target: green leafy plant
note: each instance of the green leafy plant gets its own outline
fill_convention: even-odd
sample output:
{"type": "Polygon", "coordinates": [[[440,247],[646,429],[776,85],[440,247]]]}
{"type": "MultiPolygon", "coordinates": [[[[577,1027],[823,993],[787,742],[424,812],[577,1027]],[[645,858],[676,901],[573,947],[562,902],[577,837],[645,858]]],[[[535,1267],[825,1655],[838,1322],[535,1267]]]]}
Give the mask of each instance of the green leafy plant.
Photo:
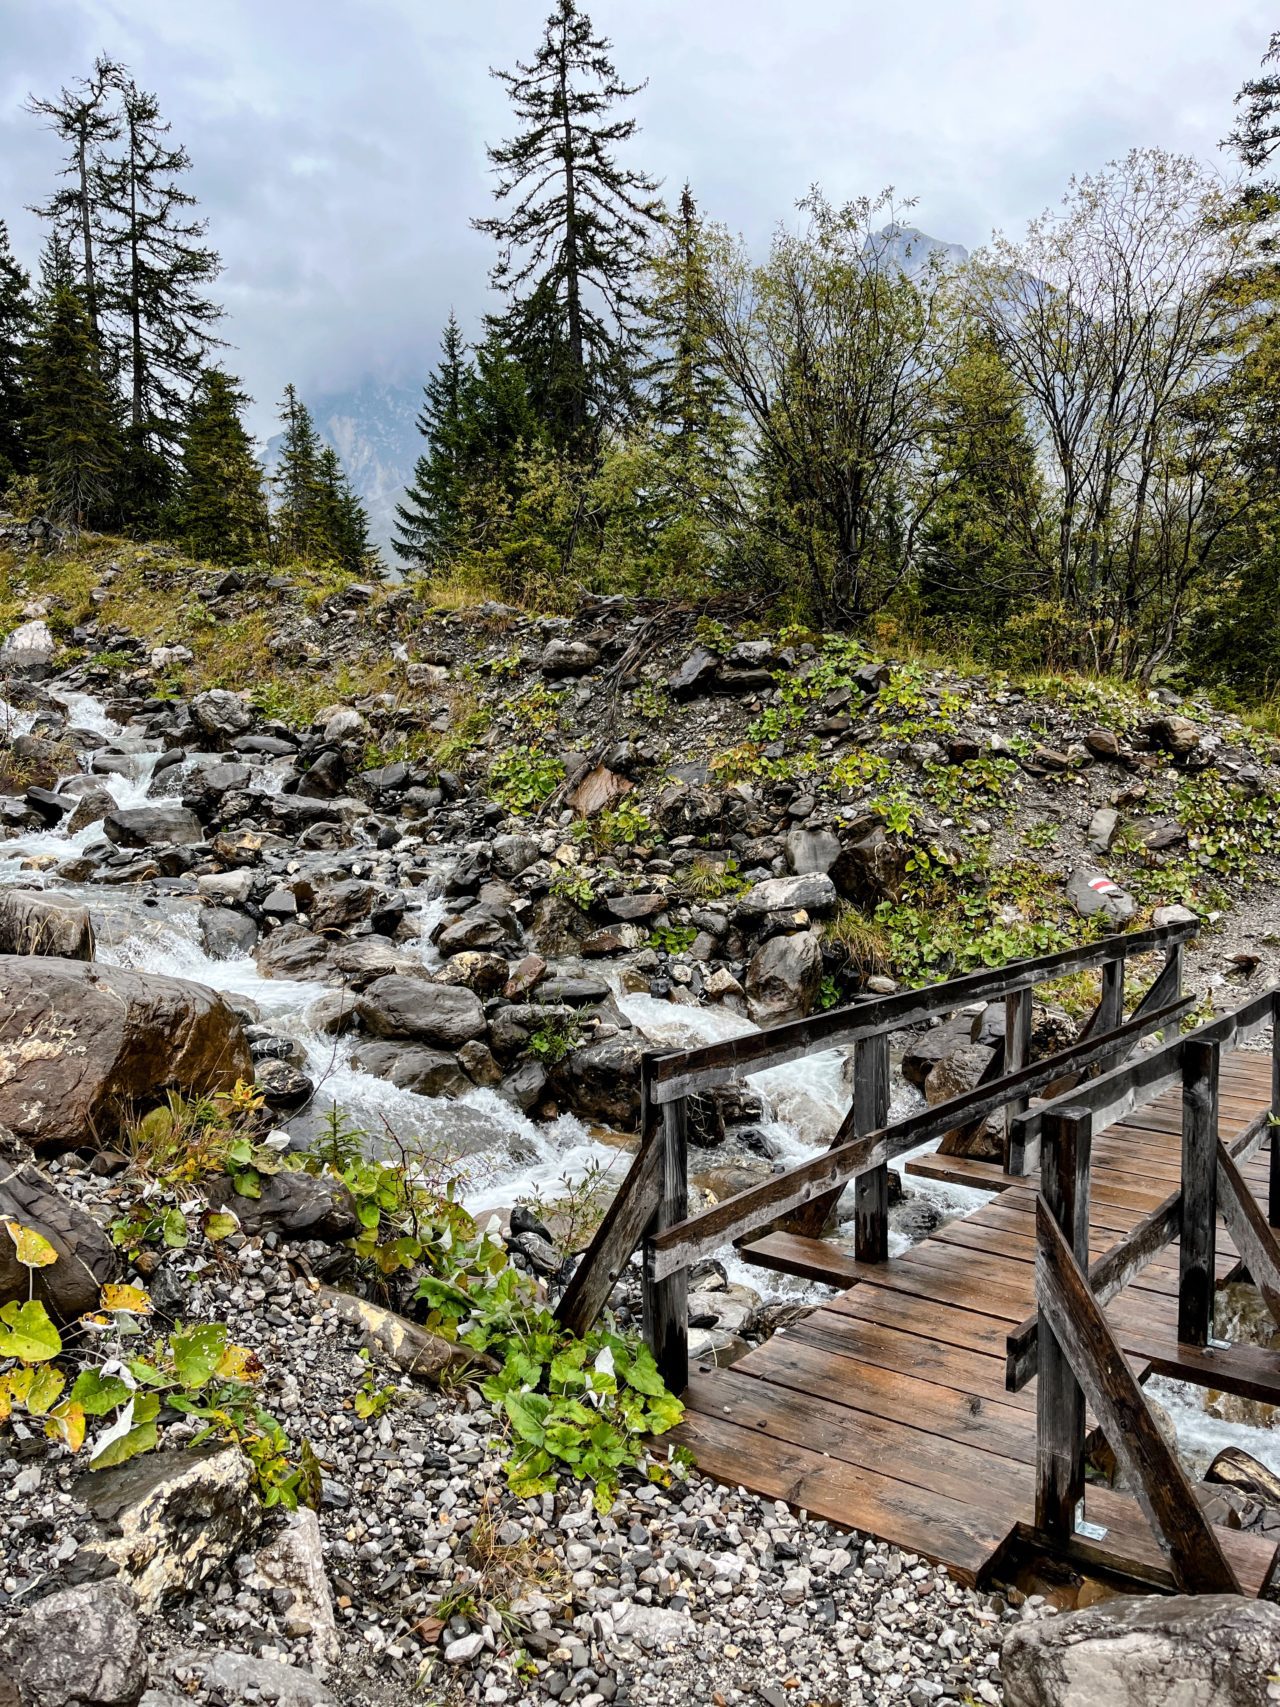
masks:
{"type": "Polygon", "coordinates": [[[518,746],[498,756],[489,772],[489,789],[494,799],[510,812],[534,813],[551,795],[564,777],[564,765],[559,759],[526,746],[518,746]]]}
{"type": "Polygon", "coordinates": [[[646,942],[649,948],[675,956],[685,953],[692,945],[698,934],[694,926],[666,926],[655,926],[646,942]]]}
{"type": "Polygon", "coordinates": [[[574,1012],[564,1016],[549,1013],[539,1026],[530,1034],[526,1048],[529,1055],[547,1065],[555,1066],[582,1043],[581,1024],[574,1012]]]}
{"type": "Polygon", "coordinates": [[[731,857],[720,863],[702,856],[696,856],[680,875],[678,881],[681,893],[691,900],[703,901],[730,898],[746,893],[752,886],[741,874],[737,860],[731,857]]]}
{"type": "Polygon", "coordinates": [[[570,901],[583,912],[589,911],[597,899],[596,892],[587,874],[567,867],[553,878],[549,890],[551,895],[570,901]]]}

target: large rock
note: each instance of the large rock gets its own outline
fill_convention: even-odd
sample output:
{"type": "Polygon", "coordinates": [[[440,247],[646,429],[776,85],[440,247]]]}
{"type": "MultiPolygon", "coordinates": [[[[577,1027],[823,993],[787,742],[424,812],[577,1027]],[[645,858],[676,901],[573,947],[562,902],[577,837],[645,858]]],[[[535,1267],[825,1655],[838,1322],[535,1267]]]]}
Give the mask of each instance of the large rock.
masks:
{"type": "Polygon", "coordinates": [[[55,654],[56,646],[51,630],[45,621],[37,618],[24,623],[10,633],[0,645],[0,674],[38,677],[46,674],[55,654]]]}
{"type": "Polygon", "coordinates": [[[139,848],[163,845],[189,845],[204,840],[205,831],[198,817],[188,808],[174,802],[162,802],[133,808],[117,808],[107,813],[103,820],[103,832],[109,841],[126,848],[139,848]]]}
{"type": "Polygon", "coordinates": [[[135,1707],[148,1683],[148,1646],[140,1624],[135,1596],[125,1584],[102,1580],[56,1592],[23,1607],[20,1616],[0,1627],[0,1702],[18,1707],[135,1707]]]}
{"type": "Polygon", "coordinates": [[[1268,1680],[1280,1670],[1280,1606],[1229,1595],[1118,1598],[1082,1610],[1018,1625],[1005,1640],[1001,1658],[1006,1707],[1263,1707],[1272,1701],[1268,1680]]]}
{"type": "Polygon", "coordinates": [[[905,876],[909,850],[900,842],[887,836],[883,828],[877,825],[844,844],[840,856],[830,870],[830,875],[839,891],[867,910],[887,899],[896,899],[905,876]]]}
{"type": "Polygon", "coordinates": [[[582,641],[554,639],[547,644],[540,660],[540,669],[543,674],[550,677],[581,676],[594,669],[600,660],[600,654],[594,646],[582,641]]]}
{"type": "Polygon", "coordinates": [[[640,1069],[642,1046],[633,1036],[620,1036],[603,1040],[572,1051],[561,1064],[555,1076],[577,1114],[622,1129],[633,1129],[638,1123],[640,1108],[640,1069]]]}
{"type": "Polygon", "coordinates": [[[215,738],[222,745],[228,745],[237,736],[246,732],[252,725],[252,714],[242,699],[236,694],[227,690],[213,689],[196,695],[191,702],[191,716],[204,735],[215,738]]]}
{"type": "Polygon", "coordinates": [[[788,833],[785,839],[787,864],[795,874],[818,873],[829,874],[839,858],[842,851],[840,841],[834,832],[826,829],[811,830],[803,828],[795,828],[788,833]]]}
{"type": "Polygon", "coordinates": [[[218,1177],[206,1182],[205,1195],[212,1206],[234,1211],[247,1234],[255,1235],[272,1229],[293,1239],[314,1239],[332,1243],[354,1235],[358,1227],[354,1200],[344,1184],[328,1175],[318,1176],[295,1170],[286,1170],[261,1177],[260,1196],[253,1198],[238,1195],[230,1178],[218,1177]]]}
{"type": "MultiPolygon", "coordinates": [[[[76,804],[65,824],[67,835],[74,835],[94,823],[103,821],[107,814],[115,810],[116,806],[115,798],[104,784],[93,784],[87,776],[84,780],[88,786],[75,790],[76,804]]],[[[61,793],[70,795],[73,791],[68,787],[64,787],[61,793]]]]}
{"type": "Polygon", "coordinates": [[[330,1589],[325,1569],[322,1537],[315,1511],[302,1507],[286,1515],[285,1523],[269,1544],[255,1555],[252,1573],[246,1579],[248,1587],[260,1594],[269,1595],[288,1636],[307,1638],[312,1658],[328,1665],[339,1658],[339,1641],[330,1589]]]}
{"type": "Polygon", "coordinates": [[[712,834],[720,828],[723,817],[723,798],[715,791],[683,783],[673,783],[662,790],[655,804],[655,815],[660,826],[668,838],[684,835],[700,836],[712,834]]]}
{"type": "MultiPolygon", "coordinates": [[[[324,1682],[308,1669],[276,1660],[269,1660],[257,1654],[223,1650],[206,1651],[182,1650],[173,1657],[173,1670],[196,1675],[206,1693],[205,1698],[237,1705],[248,1702],[261,1703],[266,1707],[326,1707],[336,1699],[324,1682]]],[[[180,1703],[187,1699],[185,1690],[173,1699],[180,1703]]]]}
{"type": "Polygon", "coordinates": [[[414,1043],[379,1040],[370,1042],[355,1050],[351,1064],[362,1071],[384,1079],[399,1088],[427,1096],[461,1097],[476,1087],[462,1070],[453,1054],[414,1043]]]}
{"type": "Polygon", "coordinates": [[[221,1569],[256,1529],[261,1511],[254,1490],[251,1463],[238,1446],[230,1445],[175,1452],[152,1453],[112,1468],[87,1474],[79,1486],[99,1525],[99,1534],[80,1551],[112,1563],[132,1587],[143,1611],[154,1611],[167,1596],[187,1592],[221,1569]]]}
{"type": "Polygon", "coordinates": [[[738,903],[739,913],[749,916],[757,916],[770,912],[799,911],[818,913],[833,910],[838,901],[837,890],[831,878],[823,873],[812,871],[796,875],[769,879],[756,883],[738,903]]]}
{"type": "Polygon", "coordinates": [[[89,910],[71,897],[56,891],[37,891],[10,889],[0,893],[0,955],[43,955],[88,962],[94,959],[95,942],[89,910]]]}
{"type": "MultiPolygon", "coordinates": [[[[958,1096],[976,1087],[992,1061],[995,1050],[979,1042],[968,1042],[950,1051],[935,1063],[924,1083],[925,1100],[932,1107],[958,1096]]],[[[1003,1156],[1003,1128],[998,1116],[993,1116],[986,1120],[953,1129],[944,1134],[939,1146],[939,1153],[985,1160],[997,1159],[1003,1156]]]]}
{"type": "Polygon", "coordinates": [[[42,1235],[58,1253],[56,1261],[32,1272],[18,1261],[13,1240],[6,1230],[0,1230],[0,1302],[27,1299],[34,1281],[34,1294],[58,1320],[68,1322],[99,1308],[101,1286],[115,1279],[119,1261],[114,1245],[94,1219],[56,1189],[51,1180],[36,1166],[27,1148],[7,1132],[0,1132],[0,1222],[13,1221],[42,1235]]]}
{"type": "Polygon", "coordinates": [[[705,647],[699,646],[669,675],[667,685],[669,690],[676,698],[690,698],[713,691],[720,666],[719,657],[705,647]]]}
{"type": "Polygon", "coordinates": [[[772,937],[758,949],[748,965],[745,986],[750,1018],[758,1025],[765,1026],[805,1017],[814,1009],[821,987],[822,955],[816,936],[807,932],[772,937]]]}
{"type": "Polygon", "coordinates": [[[484,1034],[486,1027],[483,1007],[476,994],[463,986],[431,983],[420,979],[391,974],[371,982],[356,1005],[359,1019],[365,1030],[379,1038],[425,1042],[446,1049],[456,1049],[467,1041],[484,1034]]]}
{"type": "Polygon", "coordinates": [[[1194,753],[1200,742],[1201,729],[1188,718],[1178,715],[1170,714],[1155,718],[1148,723],[1143,732],[1150,746],[1155,749],[1164,751],[1179,759],[1185,759],[1194,753]]]}
{"type": "Polygon", "coordinates": [[[1086,918],[1100,915],[1117,924],[1124,924],[1133,917],[1136,911],[1136,903],[1133,897],[1104,875],[1084,868],[1079,868],[1072,872],[1066,888],[1067,898],[1078,914],[1086,918]]]}
{"type": "Polygon", "coordinates": [[[155,1104],[169,1087],[195,1096],[230,1090],[253,1077],[253,1063],[239,1020],[219,993],[186,980],[48,957],[0,955],[0,1122],[41,1151],[80,1146],[115,1130],[123,1114],[140,1103],[155,1104]]]}

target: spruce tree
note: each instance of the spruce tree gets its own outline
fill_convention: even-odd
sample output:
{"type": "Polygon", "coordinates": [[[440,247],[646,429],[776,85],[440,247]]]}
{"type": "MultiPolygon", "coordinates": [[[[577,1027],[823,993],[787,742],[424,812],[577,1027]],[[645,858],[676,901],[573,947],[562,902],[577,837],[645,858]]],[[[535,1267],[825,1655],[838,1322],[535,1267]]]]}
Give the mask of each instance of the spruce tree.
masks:
{"type": "Polygon", "coordinates": [[[28,276],[13,257],[5,222],[0,219],[0,495],[11,476],[27,471],[26,433],[28,404],[23,377],[24,352],[31,335],[34,315],[28,276]]]}
{"type": "Polygon", "coordinates": [[[371,567],[374,555],[369,542],[367,515],[352,488],[335,449],[324,444],[319,451],[316,467],[318,492],[316,516],[316,541],[313,552],[335,562],[350,573],[361,574],[371,567]]]}
{"type": "Polygon", "coordinates": [[[78,285],[95,346],[100,341],[99,261],[103,216],[102,151],[120,136],[120,117],[113,100],[121,68],[106,56],[98,56],[91,76],[80,80],[71,88],[64,87],[55,98],[28,97],[27,111],[45,119],[67,147],[67,157],[61,175],[67,182],[44,203],[33,209],[48,221],[69,252],[74,248],[78,258],[78,285]]]}
{"type": "Polygon", "coordinates": [[[100,242],[100,307],[113,344],[128,406],[128,443],[133,509],[146,518],[162,500],[178,455],[188,401],[218,340],[212,329],[222,311],[204,292],[220,270],[219,255],[203,241],[208,223],[191,215],[196,200],[179,182],[192,165],[186,148],[169,143],[170,125],[162,119],[157,100],[117,66],[111,80],[120,104],[119,150],[102,154],[97,176],[105,220],[100,242]]]}
{"type": "Polygon", "coordinates": [[[290,383],[285,390],[280,416],[284,432],[273,483],[275,499],[274,531],[278,553],[287,558],[306,558],[315,554],[322,541],[320,516],[321,490],[319,465],[321,446],[310,412],[299,398],[295,387],[290,383]]]}
{"type": "Polygon", "coordinates": [[[29,458],[54,520],[73,527],[104,525],[117,516],[122,456],[115,401],[101,369],[87,309],[78,294],[64,283],[42,304],[27,361],[29,458]]]}
{"type": "Polygon", "coordinates": [[[473,224],[496,238],[501,250],[490,279],[509,299],[494,323],[523,368],[554,443],[578,451],[589,448],[600,427],[631,399],[637,354],[636,328],[641,312],[641,282],[650,243],[661,216],[654,180],[619,163],[616,151],[636,133],[636,121],[615,112],[644,86],[624,84],[611,61],[609,41],[593,35],[591,23],[572,0],[557,0],[532,63],[492,72],[506,88],[521,126],[518,135],[487,152],[498,177],[498,213],[473,224]]]}
{"type": "Polygon", "coordinates": [[[397,519],[393,549],[402,560],[425,568],[437,553],[450,547],[459,528],[464,468],[464,418],[474,377],[474,367],[468,359],[457,319],[451,312],[442,337],[440,364],[424,386],[424,403],[415,423],[427,446],[416,462],[412,482],[405,492],[405,503],[396,506],[397,519]]]}
{"type": "Polygon", "coordinates": [[[240,414],[247,401],[236,380],[217,368],[206,369],[195,391],[188,414],[173,507],[172,531],[192,555],[220,562],[243,563],[265,554],[269,541],[268,517],[261,470],[240,414]]]}

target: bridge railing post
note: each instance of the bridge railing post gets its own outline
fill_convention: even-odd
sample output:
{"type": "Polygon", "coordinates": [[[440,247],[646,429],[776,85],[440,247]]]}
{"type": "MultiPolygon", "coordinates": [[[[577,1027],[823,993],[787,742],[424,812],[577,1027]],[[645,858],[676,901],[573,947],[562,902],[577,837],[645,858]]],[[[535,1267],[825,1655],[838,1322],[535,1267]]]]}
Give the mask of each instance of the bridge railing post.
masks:
{"type": "Polygon", "coordinates": [[[1280,997],[1272,1005],[1271,1078],[1271,1093],[1270,1114],[1272,1123],[1269,1139],[1269,1166],[1268,1221],[1273,1228],[1280,1228],[1280,997]]]}
{"type": "Polygon", "coordinates": [[[1220,1045],[1188,1039],[1182,1045],[1182,1137],[1178,1341],[1202,1347],[1211,1338],[1216,1281],[1217,1152],[1218,1148],[1220,1045]]]}
{"type": "MultiPolygon", "coordinates": [[[[1037,1464],[1036,1527],[1055,1543],[1064,1544],[1074,1532],[1083,1509],[1085,1448],[1085,1399],[1060,1341],[1041,1313],[1039,1335],[1037,1390],[1037,1464]]],[[[1081,1268],[1088,1273],[1089,1187],[1093,1116],[1087,1109],[1072,1109],[1045,1115],[1041,1131],[1041,1197],[1081,1268]]],[[[1037,1292],[1041,1303],[1047,1282],[1042,1251],[1037,1253],[1037,1292]]]]}
{"type": "Polygon", "coordinates": [[[680,1223],[688,1213],[687,1148],[687,1098],[681,1097],[663,1105],[657,1142],[660,1148],[658,1206],[645,1237],[642,1292],[644,1333],[667,1387],[678,1395],[688,1384],[688,1269],[684,1266],[660,1281],[653,1278],[652,1236],[680,1223]]]}
{"type": "MultiPolygon", "coordinates": [[[[1033,987],[1028,986],[1010,992],[1005,998],[1005,1029],[1003,1071],[1008,1074],[1018,1071],[1030,1064],[1033,1014],[1033,987]]],[[[1004,1108],[1004,1167],[1007,1172],[1022,1172],[1025,1164],[1022,1146],[1018,1143],[1015,1122],[1028,1106],[1028,1098],[1024,1095],[1010,1098],[1004,1108]]]]}
{"type": "MultiPolygon", "coordinates": [[[[854,1091],[853,1096],[854,1125],[853,1136],[864,1136],[885,1126],[888,1120],[890,1090],[889,1037],[888,1033],[856,1039],[853,1048],[854,1091]]],[[[880,1262],[888,1259],[888,1164],[883,1162],[855,1178],[855,1255],[859,1261],[880,1262]]]]}

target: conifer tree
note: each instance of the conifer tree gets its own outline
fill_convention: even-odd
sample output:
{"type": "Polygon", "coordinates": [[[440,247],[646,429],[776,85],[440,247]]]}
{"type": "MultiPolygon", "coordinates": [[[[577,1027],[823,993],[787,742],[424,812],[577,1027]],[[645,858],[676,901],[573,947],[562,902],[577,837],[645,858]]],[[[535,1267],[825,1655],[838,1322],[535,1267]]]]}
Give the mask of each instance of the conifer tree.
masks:
{"type": "Polygon", "coordinates": [[[101,166],[102,150],[120,137],[120,118],[112,100],[121,68],[108,57],[98,56],[91,76],[80,80],[71,88],[64,87],[55,98],[28,97],[27,111],[46,120],[67,147],[67,157],[61,175],[67,181],[46,202],[33,209],[49,222],[69,253],[73,246],[78,257],[78,285],[95,346],[100,342],[99,260],[103,218],[101,166]]]}
{"type": "Polygon", "coordinates": [[[609,41],[597,36],[574,0],[557,0],[532,63],[493,72],[509,94],[521,127],[517,135],[487,152],[498,177],[498,213],[473,223],[497,239],[501,251],[491,281],[509,300],[494,324],[522,365],[553,442],[578,451],[589,448],[600,427],[630,400],[633,388],[642,275],[660,212],[654,180],[618,161],[617,152],[636,132],[636,121],[615,111],[644,86],[623,83],[611,62],[609,41]]]}
{"type": "Polygon", "coordinates": [[[397,519],[393,549],[402,560],[424,567],[429,566],[436,552],[450,547],[459,525],[463,464],[464,416],[474,375],[455,315],[451,312],[441,340],[441,362],[424,387],[424,403],[415,423],[427,446],[418,458],[404,503],[396,506],[397,519]]]}
{"type": "Polygon", "coordinates": [[[123,68],[115,67],[110,81],[120,103],[119,151],[102,153],[96,176],[105,220],[99,243],[101,312],[109,328],[128,408],[128,443],[133,507],[141,516],[152,512],[163,497],[177,456],[188,401],[218,340],[212,329],[222,311],[204,292],[221,269],[218,254],[203,241],[208,222],[191,215],[196,200],[179,182],[192,165],[185,147],[172,145],[155,96],[141,90],[123,68]]]}
{"type": "Polygon", "coordinates": [[[192,555],[216,561],[243,563],[265,554],[269,541],[268,515],[260,468],[240,415],[247,400],[235,379],[217,368],[206,369],[192,398],[182,445],[182,457],[175,490],[172,531],[192,555]]]}
{"type": "Polygon", "coordinates": [[[327,444],[319,449],[316,466],[317,478],[316,543],[313,550],[351,573],[361,574],[371,566],[373,555],[369,540],[367,515],[352,488],[335,449],[327,444]]]}
{"type": "Polygon", "coordinates": [[[12,255],[6,224],[0,219],[0,494],[11,476],[25,472],[27,465],[26,431],[28,402],[23,381],[24,351],[31,335],[34,312],[27,275],[12,255]]]}
{"type": "Polygon", "coordinates": [[[311,415],[292,384],[287,384],[279,416],[285,430],[273,482],[275,500],[274,531],[278,550],[285,558],[305,558],[314,554],[321,541],[320,514],[321,491],[319,466],[320,442],[311,415]]]}
{"type": "Polygon", "coordinates": [[[88,313],[78,294],[64,283],[42,304],[27,360],[29,460],[55,520],[74,527],[104,525],[116,516],[122,457],[115,401],[100,366],[88,313]]]}

